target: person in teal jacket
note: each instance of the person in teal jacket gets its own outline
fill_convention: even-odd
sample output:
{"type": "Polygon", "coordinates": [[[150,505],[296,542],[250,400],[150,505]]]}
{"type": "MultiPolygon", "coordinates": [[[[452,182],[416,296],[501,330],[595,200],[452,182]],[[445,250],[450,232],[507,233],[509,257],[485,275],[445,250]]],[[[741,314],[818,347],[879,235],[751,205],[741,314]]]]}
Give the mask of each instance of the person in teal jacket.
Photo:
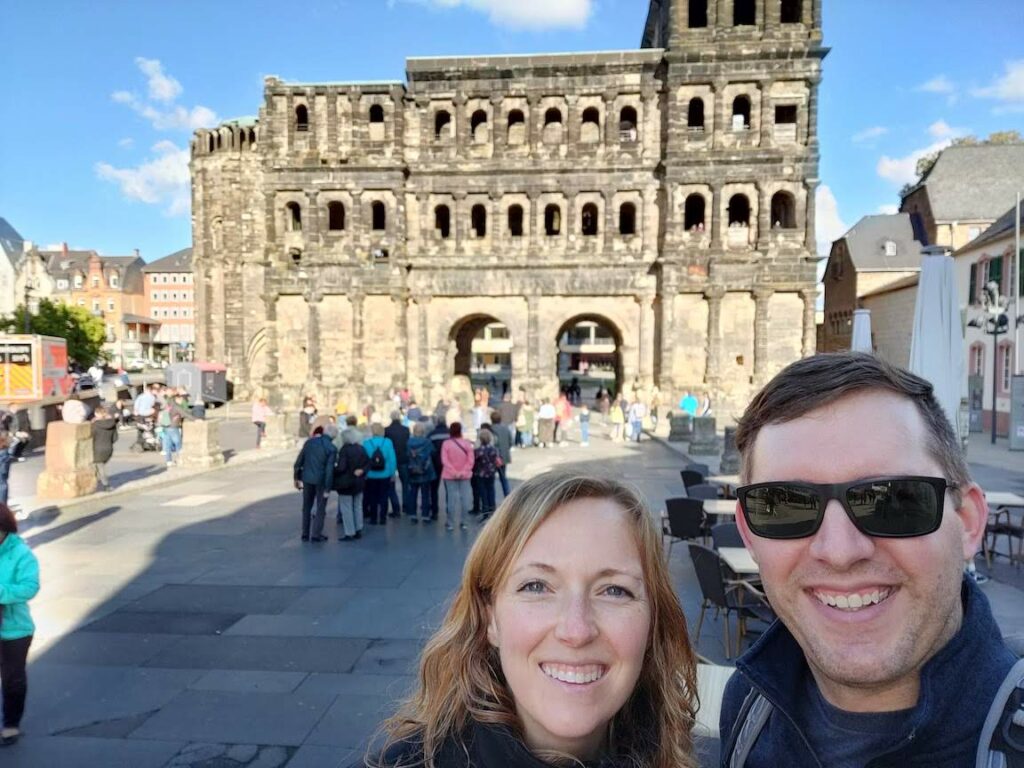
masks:
{"type": "Polygon", "coordinates": [[[0,731],[0,745],[7,746],[15,743],[20,735],[20,724],[24,709],[27,692],[26,662],[35,629],[27,603],[39,592],[39,568],[37,559],[23,539],[17,535],[17,519],[7,504],[0,503],[0,610],[0,682],[2,686],[3,727],[0,731]]]}
{"type": "Polygon", "coordinates": [[[369,524],[385,525],[387,521],[388,492],[391,480],[397,469],[397,459],[392,441],[384,436],[384,427],[377,422],[371,426],[372,435],[363,442],[363,447],[370,459],[368,467],[365,493],[366,515],[369,524]],[[383,461],[383,467],[374,469],[375,454],[379,454],[383,461]]]}

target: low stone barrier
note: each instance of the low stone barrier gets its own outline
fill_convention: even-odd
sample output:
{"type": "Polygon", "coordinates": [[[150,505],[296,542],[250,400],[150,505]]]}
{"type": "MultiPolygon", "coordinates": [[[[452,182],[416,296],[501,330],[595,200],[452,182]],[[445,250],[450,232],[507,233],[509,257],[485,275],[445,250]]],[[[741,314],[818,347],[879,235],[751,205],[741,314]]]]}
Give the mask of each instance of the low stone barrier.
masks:
{"type": "Polygon", "coordinates": [[[714,417],[698,417],[693,420],[693,436],[688,451],[691,456],[707,456],[719,454],[719,448],[716,427],[716,421],[714,417]]]}
{"type": "Polygon", "coordinates": [[[223,465],[225,461],[219,442],[219,422],[203,420],[186,420],[183,425],[182,448],[178,458],[179,466],[187,468],[201,468],[205,469],[223,465]]]}
{"type": "Polygon", "coordinates": [[[37,495],[42,498],[55,499],[74,498],[94,493],[98,485],[93,462],[92,423],[69,423],[62,421],[53,421],[46,427],[45,468],[37,480],[37,495]]]}

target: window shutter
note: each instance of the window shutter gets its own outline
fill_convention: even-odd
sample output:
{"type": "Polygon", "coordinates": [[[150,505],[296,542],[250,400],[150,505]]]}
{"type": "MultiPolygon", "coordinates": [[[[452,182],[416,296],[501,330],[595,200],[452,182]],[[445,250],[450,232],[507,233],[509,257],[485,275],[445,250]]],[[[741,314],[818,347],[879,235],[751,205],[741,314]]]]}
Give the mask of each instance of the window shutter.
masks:
{"type": "Polygon", "coordinates": [[[972,305],[977,303],[977,280],[979,263],[973,263],[970,268],[968,304],[972,305]]]}

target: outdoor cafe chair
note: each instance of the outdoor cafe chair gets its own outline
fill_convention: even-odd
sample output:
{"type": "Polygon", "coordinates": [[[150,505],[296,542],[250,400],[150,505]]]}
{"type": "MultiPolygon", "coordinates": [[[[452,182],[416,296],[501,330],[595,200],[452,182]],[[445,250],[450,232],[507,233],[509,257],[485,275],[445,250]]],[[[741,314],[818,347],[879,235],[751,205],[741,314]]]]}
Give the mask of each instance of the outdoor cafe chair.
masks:
{"type": "Polygon", "coordinates": [[[765,594],[746,580],[727,580],[724,575],[724,565],[717,551],[694,542],[687,544],[702,595],[701,610],[696,633],[692,642],[694,647],[698,646],[706,611],[710,608],[715,608],[716,617],[724,613],[723,626],[725,657],[731,659],[730,615],[736,613],[737,619],[736,656],[740,653],[742,640],[748,633],[747,621],[752,620],[769,624],[776,618],[765,594]]]}
{"type": "Polygon", "coordinates": [[[715,550],[724,547],[744,547],[745,545],[739,533],[738,527],[735,522],[725,522],[711,526],[711,537],[715,550]]]}
{"type": "Polygon", "coordinates": [[[990,522],[986,525],[985,542],[985,552],[986,560],[991,566],[991,559],[997,552],[997,547],[1000,535],[1006,538],[1008,558],[1018,567],[1024,560],[1024,521],[1020,524],[1014,523],[1009,509],[1001,508],[990,516],[990,522]],[[1018,541],[1017,554],[1013,550],[1013,541],[1015,537],[1018,541]]]}
{"type": "Polygon", "coordinates": [[[691,469],[685,469],[680,472],[683,485],[688,489],[693,486],[704,484],[706,483],[706,475],[691,469]]]}
{"type": "Polygon", "coordinates": [[[671,557],[672,548],[677,541],[701,539],[707,540],[708,530],[702,501],[686,498],[670,498],[665,501],[667,516],[663,522],[663,541],[667,537],[669,541],[668,557],[671,557]]]}
{"type": "Polygon", "coordinates": [[[697,472],[706,477],[711,474],[709,465],[703,463],[691,462],[684,467],[684,470],[697,472]]]}

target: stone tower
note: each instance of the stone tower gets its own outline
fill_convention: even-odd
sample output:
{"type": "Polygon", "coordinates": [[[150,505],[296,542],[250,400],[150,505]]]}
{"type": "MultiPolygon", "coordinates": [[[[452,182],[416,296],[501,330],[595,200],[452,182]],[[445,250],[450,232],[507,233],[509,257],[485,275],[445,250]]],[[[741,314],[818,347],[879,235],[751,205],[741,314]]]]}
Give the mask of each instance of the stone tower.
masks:
{"type": "Polygon", "coordinates": [[[615,389],[657,386],[675,401],[681,389],[709,391],[717,413],[728,417],[744,407],[755,388],[790,361],[814,352],[814,201],[818,163],[816,101],[822,61],[820,0],[652,0],[641,49],[626,52],[408,59],[406,82],[303,84],[267,77],[259,116],[196,132],[192,144],[194,264],[198,282],[197,354],[227,363],[239,394],[263,391],[291,405],[305,392],[361,398],[406,383],[424,401],[474,369],[493,332],[509,360],[512,386],[534,395],[554,390],[569,364],[586,369],[588,349],[613,362],[615,389]],[[578,339],[588,325],[602,330],[578,339]]]}

